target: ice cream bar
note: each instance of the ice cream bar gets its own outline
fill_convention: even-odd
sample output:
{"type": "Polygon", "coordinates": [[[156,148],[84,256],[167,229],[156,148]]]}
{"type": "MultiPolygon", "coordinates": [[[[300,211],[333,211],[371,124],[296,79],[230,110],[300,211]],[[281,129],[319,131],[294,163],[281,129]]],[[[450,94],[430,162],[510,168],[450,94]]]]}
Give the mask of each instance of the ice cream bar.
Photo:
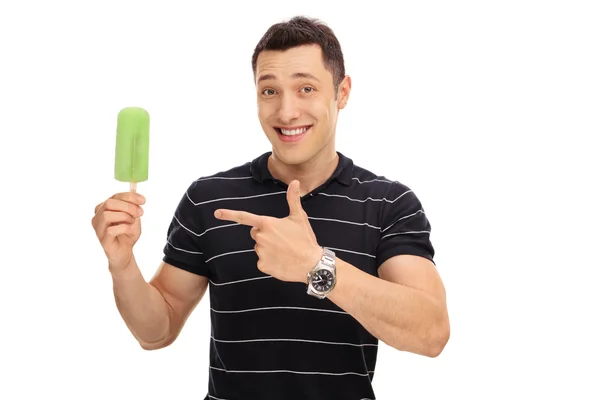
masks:
{"type": "Polygon", "coordinates": [[[119,112],[117,120],[117,131],[115,155],[115,167],[114,171],[116,180],[130,183],[130,191],[135,192],[137,183],[148,180],[149,148],[149,114],[145,109],[138,107],[126,107],[119,112]]]}

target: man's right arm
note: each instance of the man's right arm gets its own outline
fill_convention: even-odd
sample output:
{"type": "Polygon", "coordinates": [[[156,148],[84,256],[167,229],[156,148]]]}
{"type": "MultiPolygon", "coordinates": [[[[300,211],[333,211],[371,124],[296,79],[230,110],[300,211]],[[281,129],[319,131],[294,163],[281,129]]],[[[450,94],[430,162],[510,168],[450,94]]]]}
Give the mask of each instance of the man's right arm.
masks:
{"type": "Polygon", "coordinates": [[[117,307],[124,321],[143,349],[152,350],[163,348],[173,343],[181,331],[188,317],[203,297],[208,285],[208,278],[173,266],[167,263],[162,262],[153,278],[147,283],[143,276],[133,256],[127,268],[111,271],[113,282],[113,290],[117,307]]]}

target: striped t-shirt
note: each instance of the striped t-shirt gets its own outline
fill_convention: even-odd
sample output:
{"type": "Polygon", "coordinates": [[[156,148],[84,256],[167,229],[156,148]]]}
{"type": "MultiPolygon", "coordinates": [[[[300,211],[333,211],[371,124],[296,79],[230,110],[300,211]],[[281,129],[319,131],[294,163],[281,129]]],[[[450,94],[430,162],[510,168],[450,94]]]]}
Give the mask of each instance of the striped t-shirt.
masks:
{"type": "MultiPolygon", "coordinates": [[[[353,400],[376,399],[372,387],[379,341],[351,316],[328,299],[318,299],[306,294],[306,284],[280,281],[259,271],[256,265],[258,260],[248,226],[216,219],[213,212],[220,207],[282,218],[289,215],[286,184],[273,178],[267,167],[268,156],[272,153],[268,152],[247,163],[200,179],[192,183],[180,201],[168,230],[164,261],[177,267],[209,278],[211,329],[207,400],[353,400]]],[[[416,195],[406,185],[384,178],[356,165],[338,151],[339,162],[336,170],[324,184],[302,197],[302,203],[320,246],[330,248],[337,257],[376,277],[378,268],[386,259],[401,254],[413,254],[433,260],[434,251],[430,239],[430,224],[416,195]]]]}

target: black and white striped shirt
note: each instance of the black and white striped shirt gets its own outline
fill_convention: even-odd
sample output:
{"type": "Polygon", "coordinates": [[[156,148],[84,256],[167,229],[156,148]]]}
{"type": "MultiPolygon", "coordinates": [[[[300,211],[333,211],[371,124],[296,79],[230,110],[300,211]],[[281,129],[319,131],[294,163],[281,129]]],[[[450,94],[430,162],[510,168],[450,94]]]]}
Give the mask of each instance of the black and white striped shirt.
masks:
{"type": "MultiPolygon", "coordinates": [[[[164,261],[180,268],[209,278],[211,321],[211,339],[208,393],[204,400],[321,400],[356,400],[375,399],[372,385],[379,341],[349,315],[328,299],[320,300],[306,294],[306,284],[283,282],[262,273],[256,267],[255,243],[249,233],[250,227],[216,219],[213,212],[220,207],[282,218],[289,215],[286,193],[287,185],[273,178],[267,167],[268,152],[250,162],[193,182],[180,201],[168,230],[164,261]]],[[[339,162],[336,170],[327,182],[301,199],[319,244],[334,251],[337,257],[376,277],[378,268],[386,259],[401,254],[413,254],[433,260],[434,251],[429,238],[430,224],[416,195],[405,185],[385,178],[355,165],[352,160],[338,152],[339,162]]]]}

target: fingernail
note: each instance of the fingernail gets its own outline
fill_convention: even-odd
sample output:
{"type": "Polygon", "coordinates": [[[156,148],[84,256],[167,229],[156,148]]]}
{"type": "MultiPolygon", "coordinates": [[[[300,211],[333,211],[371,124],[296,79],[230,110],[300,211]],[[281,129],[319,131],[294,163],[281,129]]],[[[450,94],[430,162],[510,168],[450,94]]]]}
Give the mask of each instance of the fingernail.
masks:
{"type": "Polygon", "coordinates": [[[139,201],[142,203],[145,203],[145,197],[143,195],[139,194],[137,196],[139,201]]]}
{"type": "Polygon", "coordinates": [[[222,214],[219,210],[217,210],[214,212],[214,216],[217,218],[220,218],[222,214]]]}

